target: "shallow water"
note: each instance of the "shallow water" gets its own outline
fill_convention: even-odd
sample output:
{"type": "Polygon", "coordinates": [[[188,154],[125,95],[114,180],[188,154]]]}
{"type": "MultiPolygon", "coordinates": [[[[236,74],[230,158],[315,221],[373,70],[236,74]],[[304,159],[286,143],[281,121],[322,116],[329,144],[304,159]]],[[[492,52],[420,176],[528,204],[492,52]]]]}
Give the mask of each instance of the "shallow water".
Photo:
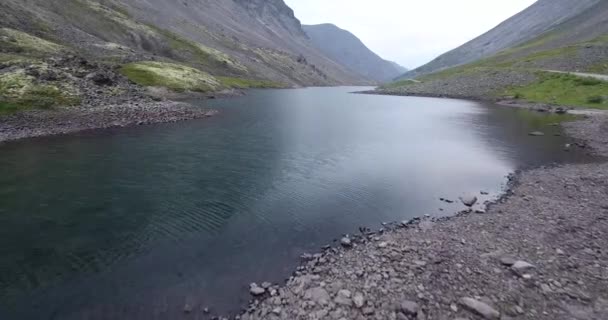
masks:
{"type": "Polygon", "coordinates": [[[559,130],[551,124],[563,118],[460,100],[349,94],[366,88],[309,88],[305,89],[252,91],[242,98],[197,102],[221,110],[215,118],[170,124],[107,130],[15,142],[0,146],[0,318],[9,319],[207,319],[200,310],[209,305],[215,313],[233,311],[248,301],[247,286],[251,281],[283,281],[298,263],[298,256],[332,242],[339,234],[356,232],[358,226],[379,228],[382,222],[399,221],[426,214],[448,216],[461,208],[459,204],[442,203],[440,197],[456,200],[461,195],[489,192],[488,200],[499,195],[510,172],[523,167],[567,161],[582,161],[587,158],[576,152],[564,152],[565,137],[553,135],[559,130]],[[530,137],[528,133],[539,129],[547,133],[545,137],[530,137]],[[193,313],[185,316],[183,308],[186,303],[195,307],[193,313]]]}

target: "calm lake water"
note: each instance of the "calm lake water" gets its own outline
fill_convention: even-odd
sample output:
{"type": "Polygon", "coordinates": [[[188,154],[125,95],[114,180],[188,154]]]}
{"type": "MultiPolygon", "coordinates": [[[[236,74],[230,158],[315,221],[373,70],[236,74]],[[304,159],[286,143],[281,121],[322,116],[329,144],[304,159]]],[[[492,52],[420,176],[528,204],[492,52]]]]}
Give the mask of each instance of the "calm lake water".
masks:
{"type": "Polygon", "coordinates": [[[281,281],[290,275],[303,252],[314,251],[345,233],[355,233],[359,225],[379,229],[382,222],[399,221],[426,214],[449,215],[460,209],[460,205],[439,202],[440,196],[456,200],[460,195],[490,192],[489,199],[500,194],[508,174],[519,168],[557,162],[583,160],[582,154],[563,151],[565,138],[554,135],[559,118],[466,101],[442,99],[349,94],[367,88],[310,88],[306,89],[253,91],[243,97],[199,103],[222,111],[217,117],[171,124],[107,130],[7,143],[0,148],[0,319],[206,319],[200,310],[209,305],[215,313],[235,310],[249,299],[247,289],[249,282],[281,281]],[[528,133],[539,129],[547,133],[545,137],[530,137],[528,133]],[[195,308],[187,317],[183,311],[186,302],[195,308]]]}

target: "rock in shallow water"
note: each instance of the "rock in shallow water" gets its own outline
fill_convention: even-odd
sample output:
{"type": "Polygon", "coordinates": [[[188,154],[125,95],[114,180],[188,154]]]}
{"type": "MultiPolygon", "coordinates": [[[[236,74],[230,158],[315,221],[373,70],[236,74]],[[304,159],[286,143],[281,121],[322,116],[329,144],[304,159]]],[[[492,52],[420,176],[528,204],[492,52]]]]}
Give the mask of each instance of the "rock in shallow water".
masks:
{"type": "Polygon", "coordinates": [[[340,242],[343,247],[352,247],[352,240],[348,237],[343,237],[340,242]]]}
{"type": "Polygon", "coordinates": [[[465,206],[471,207],[475,205],[477,203],[478,199],[477,197],[473,196],[464,196],[460,198],[460,199],[465,206]]]}
{"type": "Polygon", "coordinates": [[[542,132],[538,131],[533,131],[535,132],[530,132],[529,135],[532,136],[542,136],[546,135],[542,132]]]}
{"type": "Polygon", "coordinates": [[[259,286],[255,283],[251,283],[253,284],[250,284],[250,293],[254,296],[259,296],[263,295],[266,291],[265,289],[259,286]]]}

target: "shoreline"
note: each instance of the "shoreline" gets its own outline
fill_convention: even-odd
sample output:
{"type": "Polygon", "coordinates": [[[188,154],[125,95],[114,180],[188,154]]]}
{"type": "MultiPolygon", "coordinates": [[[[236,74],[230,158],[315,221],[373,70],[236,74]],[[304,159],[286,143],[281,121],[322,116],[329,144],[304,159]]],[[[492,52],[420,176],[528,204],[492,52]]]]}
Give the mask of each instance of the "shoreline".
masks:
{"type": "Polygon", "coordinates": [[[85,131],[132,126],[137,126],[191,120],[210,117],[217,114],[218,110],[200,108],[186,103],[173,101],[151,102],[134,102],[119,104],[110,104],[102,106],[90,107],[85,106],[56,108],[52,110],[29,110],[0,117],[0,144],[30,138],[68,134],[85,131]]]}
{"type": "MultiPolygon", "coordinates": [[[[608,319],[608,252],[604,249],[608,241],[608,162],[602,158],[599,162],[534,168],[518,171],[511,177],[502,197],[488,205],[485,213],[461,212],[449,217],[437,219],[426,217],[389,225],[387,229],[350,237],[350,244],[332,248],[325,247],[322,253],[302,255],[303,263],[285,284],[272,286],[252,284],[249,290],[254,298],[245,312],[233,318],[246,320],[265,319],[565,319],[608,319]]],[[[575,140],[584,142],[595,156],[608,157],[608,117],[605,112],[581,110],[582,119],[561,124],[565,133],[575,140]]],[[[520,107],[535,110],[535,105],[506,103],[501,106],[520,107]]]]}

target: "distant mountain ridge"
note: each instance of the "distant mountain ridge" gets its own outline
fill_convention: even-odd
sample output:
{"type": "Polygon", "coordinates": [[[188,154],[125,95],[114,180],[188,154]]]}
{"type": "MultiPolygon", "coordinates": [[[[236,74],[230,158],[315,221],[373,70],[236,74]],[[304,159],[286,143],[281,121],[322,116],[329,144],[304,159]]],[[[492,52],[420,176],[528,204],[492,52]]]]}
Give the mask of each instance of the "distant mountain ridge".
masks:
{"type": "Polygon", "coordinates": [[[488,32],[455,49],[443,54],[427,64],[406,73],[399,78],[403,79],[412,78],[471,62],[490,56],[510,47],[516,46],[532,39],[548,31],[601,2],[603,0],[539,0],[525,10],[510,18],[488,32]]]}
{"type": "Polygon", "coordinates": [[[315,46],[335,61],[345,66],[367,78],[380,82],[384,82],[389,81],[405,72],[407,69],[394,62],[385,60],[371,50],[358,38],[350,32],[342,29],[332,24],[321,24],[317,25],[303,25],[303,29],[308,35],[315,46]]]}

